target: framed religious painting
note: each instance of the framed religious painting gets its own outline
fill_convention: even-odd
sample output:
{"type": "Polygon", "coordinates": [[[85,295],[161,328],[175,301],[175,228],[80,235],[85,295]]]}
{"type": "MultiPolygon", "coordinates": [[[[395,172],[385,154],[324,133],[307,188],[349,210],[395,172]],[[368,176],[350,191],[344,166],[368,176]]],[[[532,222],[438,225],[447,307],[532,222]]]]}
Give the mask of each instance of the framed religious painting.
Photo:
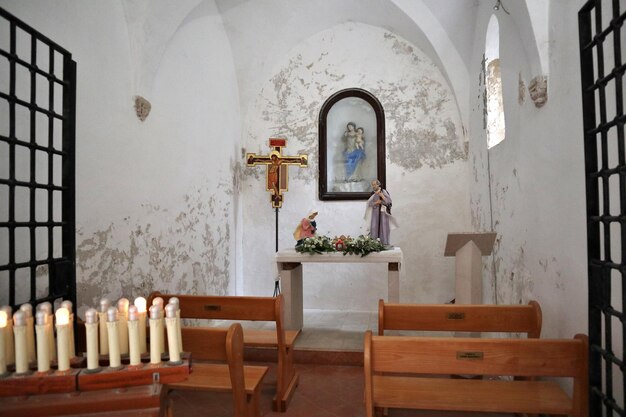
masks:
{"type": "Polygon", "coordinates": [[[319,118],[319,200],[367,200],[371,194],[371,181],[378,179],[384,189],[386,185],[385,140],[385,128],[384,111],[378,99],[366,90],[353,88],[339,91],[328,98],[321,108],[319,118]]]}

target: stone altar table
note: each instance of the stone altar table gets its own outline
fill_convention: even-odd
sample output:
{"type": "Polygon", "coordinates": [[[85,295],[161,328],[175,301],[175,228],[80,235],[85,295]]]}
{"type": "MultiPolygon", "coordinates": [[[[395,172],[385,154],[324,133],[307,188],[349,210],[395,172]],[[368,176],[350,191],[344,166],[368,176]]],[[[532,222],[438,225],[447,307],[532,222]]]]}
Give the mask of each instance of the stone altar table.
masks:
{"type": "Polygon", "coordinates": [[[279,251],[275,256],[280,277],[283,297],[285,304],[284,308],[285,314],[285,328],[291,330],[301,330],[303,326],[303,274],[302,263],[388,263],[388,294],[387,301],[391,303],[399,303],[399,284],[400,268],[403,261],[403,254],[400,248],[395,247],[392,249],[380,252],[373,252],[364,257],[356,255],[344,255],[340,252],[335,252],[319,254],[299,253],[292,248],[279,251]]]}

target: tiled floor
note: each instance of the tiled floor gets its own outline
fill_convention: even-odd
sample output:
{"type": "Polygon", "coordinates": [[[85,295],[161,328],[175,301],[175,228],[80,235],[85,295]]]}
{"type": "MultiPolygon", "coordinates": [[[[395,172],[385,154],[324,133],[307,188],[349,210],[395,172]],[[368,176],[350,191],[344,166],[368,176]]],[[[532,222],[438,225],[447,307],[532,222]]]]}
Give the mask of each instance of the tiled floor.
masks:
{"type": "MultiPolygon", "coordinates": [[[[268,417],[365,417],[363,393],[364,387],[363,367],[357,366],[296,365],[296,369],[300,376],[300,381],[286,413],[271,412],[271,403],[275,388],[275,364],[268,364],[271,369],[263,384],[261,404],[261,415],[268,417]]],[[[194,391],[175,391],[169,395],[173,405],[173,417],[191,417],[200,416],[223,417],[232,416],[232,398],[230,394],[207,393],[194,391]]],[[[513,417],[509,414],[487,414],[449,412],[433,412],[406,410],[390,410],[389,417],[513,417]]]]}
{"type": "MultiPolygon", "coordinates": [[[[275,363],[263,363],[271,368],[263,383],[261,406],[261,415],[268,417],[365,417],[363,392],[364,388],[363,366],[353,366],[308,364],[296,363],[296,370],[300,376],[299,384],[286,413],[271,412],[271,404],[275,389],[275,363]]],[[[304,327],[296,342],[296,361],[300,350],[310,353],[307,357],[332,356],[327,351],[353,352],[346,355],[353,357],[363,350],[363,336],[366,329],[377,331],[378,312],[353,312],[334,310],[304,310],[304,327]]],[[[175,417],[209,416],[220,417],[232,416],[232,398],[230,394],[223,394],[188,391],[178,391],[170,394],[175,417]]],[[[406,410],[390,410],[389,417],[481,417],[486,415],[473,413],[425,412],[406,410]]],[[[243,327],[270,328],[274,324],[265,322],[249,323],[243,322],[243,327]]],[[[511,417],[507,414],[489,414],[488,417],[511,417]]],[[[334,356],[341,358],[341,354],[334,356]]]]}

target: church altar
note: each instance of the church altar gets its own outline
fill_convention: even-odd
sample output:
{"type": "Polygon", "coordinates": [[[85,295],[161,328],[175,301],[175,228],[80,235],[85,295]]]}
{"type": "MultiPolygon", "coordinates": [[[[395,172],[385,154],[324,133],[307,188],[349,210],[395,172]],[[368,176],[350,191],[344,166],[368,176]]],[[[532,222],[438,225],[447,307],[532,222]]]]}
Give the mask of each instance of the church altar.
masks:
{"type": "Polygon", "coordinates": [[[391,303],[399,303],[399,284],[400,268],[403,261],[403,252],[398,246],[394,248],[380,252],[373,252],[364,257],[356,255],[345,255],[340,252],[335,252],[319,254],[299,253],[294,248],[278,251],[275,256],[281,282],[282,292],[284,298],[285,328],[291,330],[301,330],[303,326],[303,272],[302,263],[388,263],[388,288],[387,301],[391,303]]]}

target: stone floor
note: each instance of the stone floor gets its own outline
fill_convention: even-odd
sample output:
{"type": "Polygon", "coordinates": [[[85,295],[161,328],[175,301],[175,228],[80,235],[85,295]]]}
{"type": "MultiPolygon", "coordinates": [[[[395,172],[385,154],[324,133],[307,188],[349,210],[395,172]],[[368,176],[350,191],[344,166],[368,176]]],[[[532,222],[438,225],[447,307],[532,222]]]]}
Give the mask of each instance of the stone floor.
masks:
{"type": "MultiPolygon", "coordinates": [[[[362,363],[363,335],[366,330],[377,331],[378,312],[354,312],[334,310],[304,310],[304,327],[296,342],[296,369],[300,376],[300,382],[286,413],[271,412],[271,404],[275,389],[275,364],[262,362],[270,367],[270,371],[263,384],[261,406],[261,415],[268,417],[365,417],[363,392],[364,388],[364,379],[362,363]]],[[[173,405],[174,417],[188,417],[206,415],[217,417],[232,416],[232,397],[228,394],[223,394],[188,391],[180,391],[169,394],[173,405]]],[[[407,410],[390,410],[389,417],[481,417],[487,414],[439,412],[426,412],[407,410]]],[[[249,323],[243,322],[244,327],[269,328],[274,324],[265,322],[249,323]]],[[[491,417],[510,417],[510,414],[488,414],[491,417]]],[[[228,324],[223,322],[218,325],[228,324]]]]}

